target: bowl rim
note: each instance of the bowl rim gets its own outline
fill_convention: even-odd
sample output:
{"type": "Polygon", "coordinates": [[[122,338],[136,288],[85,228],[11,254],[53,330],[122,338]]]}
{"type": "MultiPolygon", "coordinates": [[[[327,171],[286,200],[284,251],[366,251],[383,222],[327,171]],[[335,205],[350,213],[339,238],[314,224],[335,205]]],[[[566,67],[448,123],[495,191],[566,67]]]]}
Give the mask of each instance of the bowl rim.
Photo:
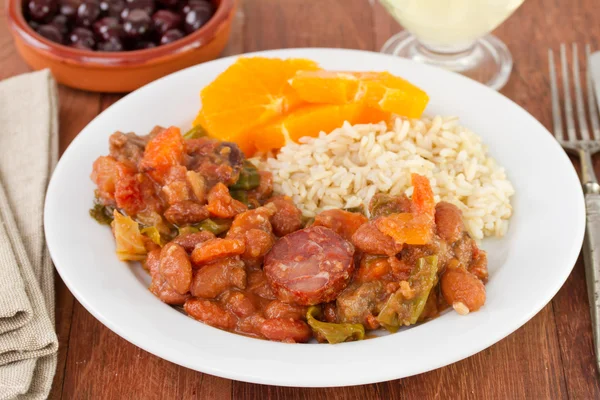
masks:
{"type": "Polygon", "coordinates": [[[235,10],[237,0],[220,0],[214,14],[206,24],[196,31],[172,43],[149,49],[137,50],[122,52],[99,52],[78,49],[54,42],[41,36],[31,28],[25,19],[22,9],[23,0],[7,0],[7,16],[12,33],[24,41],[29,47],[33,47],[39,52],[43,52],[49,57],[68,63],[105,68],[112,68],[140,64],[148,65],[157,63],[170,56],[202,47],[214,39],[235,10]]]}

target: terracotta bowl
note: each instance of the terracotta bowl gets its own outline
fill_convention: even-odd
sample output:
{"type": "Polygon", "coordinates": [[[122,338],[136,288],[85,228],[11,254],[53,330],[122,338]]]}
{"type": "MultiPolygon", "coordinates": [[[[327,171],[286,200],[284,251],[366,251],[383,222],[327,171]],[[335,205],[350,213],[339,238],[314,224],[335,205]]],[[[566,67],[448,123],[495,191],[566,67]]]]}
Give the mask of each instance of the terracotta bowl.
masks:
{"type": "Polygon", "coordinates": [[[27,23],[22,12],[22,0],[8,0],[7,13],[11,30],[17,49],[26,62],[36,70],[49,68],[58,82],[79,89],[100,92],[130,92],[156,79],[175,71],[216,58],[223,50],[228,40],[233,16],[237,0],[214,0],[216,11],[212,18],[200,29],[181,39],[169,44],[150,49],[114,53],[96,52],[77,49],[52,42],[36,33],[27,23]]]}

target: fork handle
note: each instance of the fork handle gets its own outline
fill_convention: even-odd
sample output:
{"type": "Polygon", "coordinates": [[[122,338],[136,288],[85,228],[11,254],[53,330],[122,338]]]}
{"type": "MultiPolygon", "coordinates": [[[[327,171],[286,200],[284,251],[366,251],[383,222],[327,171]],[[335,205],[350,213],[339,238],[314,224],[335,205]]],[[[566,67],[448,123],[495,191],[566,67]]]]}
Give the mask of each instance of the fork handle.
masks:
{"type": "Polygon", "coordinates": [[[584,251],[584,261],[591,317],[596,363],[599,372],[600,370],[600,185],[591,182],[584,185],[586,208],[586,231],[583,249],[584,251]]]}

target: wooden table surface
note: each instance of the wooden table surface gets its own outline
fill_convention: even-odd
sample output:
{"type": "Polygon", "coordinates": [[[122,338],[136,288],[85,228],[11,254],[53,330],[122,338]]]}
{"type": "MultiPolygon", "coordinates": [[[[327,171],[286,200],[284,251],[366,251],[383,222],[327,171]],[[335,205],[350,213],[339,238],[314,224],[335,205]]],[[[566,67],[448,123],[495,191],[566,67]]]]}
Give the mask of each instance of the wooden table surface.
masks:
{"type": "MultiPolygon", "coordinates": [[[[204,374],[178,366],[149,354],[122,339],[100,323],[77,302],[57,274],[56,279],[56,326],[60,343],[57,371],[51,395],[52,399],[171,399],[178,398],[225,399],[313,399],[346,398],[375,399],[407,398],[540,399],[600,399],[600,385],[595,367],[583,265],[580,258],[568,280],[553,300],[528,323],[500,342],[472,357],[441,369],[404,379],[376,384],[342,388],[310,389],[274,387],[233,381],[204,374]]],[[[386,39],[401,29],[375,0],[244,0],[237,13],[230,43],[226,51],[228,55],[267,49],[294,47],[331,47],[379,50],[386,39]]],[[[600,17],[596,0],[527,0],[521,8],[494,32],[510,47],[515,63],[510,80],[502,92],[527,110],[547,127],[551,128],[550,97],[547,74],[547,47],[557,49],[560,43],[591,43],[594,49],[600,49],[600,17]]],[[[100,112],[120,97],[115,95],[88,93],[60,86],[60,148],[62,152],[86,124],[100,112]]],[[[0,10],[0,80],[30,70],[17,53],[7,27],[5,11],[4,6],[0,10]]],[[[377,368],[372,362],[364,368],[377,368]]]]}

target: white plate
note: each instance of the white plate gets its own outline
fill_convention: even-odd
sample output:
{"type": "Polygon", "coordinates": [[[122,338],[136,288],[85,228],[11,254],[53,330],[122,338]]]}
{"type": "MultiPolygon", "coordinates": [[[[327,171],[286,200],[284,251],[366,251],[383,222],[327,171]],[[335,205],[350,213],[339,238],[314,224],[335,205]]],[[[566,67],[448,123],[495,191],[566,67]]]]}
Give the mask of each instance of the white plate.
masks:
{"type": "Polygon", "coordinates": [[[89,177],[94,159],[108,153],[108,136],[117,130],[146,134],[155,125],[189,127],[199,107],[199,91],[236,59],[230,57],[192,67],[156,81],[124,97],[93,120],[77,137],[62,156],[48,188],[45,211],[45,231],[52,258],[63,280],[82,305],[109,328],[130,342],[158,356],[191,369],[231,379],[266,384],[310,387],[356,385],[400,378],[439,368],[474,354],[499,341],[524,324],[549,302],[565,281],[577,258],[583,238],[585,217],[583,196],[577,176],[568,158],[546,129],[527,112],[495,91],[461,76],[392,56],[360,51],[333,49],[288,49],[261,53],[271,57],[303,57],[315,60],[329,70],[387,70],[408,79],[427,91],[431,99],[427,112],[460,116],[461,123],[482,136],[491,153],[505,169],[516,190],[513,200],[514,212],[507,236],[500,240],[485,240],[482,246],[489,251],[490,278],[487,287],[487,302],[480,311],[464,316],[449,312],[430,322],[385,337],[337,345],[315,344],[284,344],[254,339],[219,330],[196,321],[163,304],[147,290],[147,277],[139,267],[132,267],[118,261],[114,252],[114,241],[108,227],[97,224],[87,213],[93,202],[94,186],[89,177]]]}

